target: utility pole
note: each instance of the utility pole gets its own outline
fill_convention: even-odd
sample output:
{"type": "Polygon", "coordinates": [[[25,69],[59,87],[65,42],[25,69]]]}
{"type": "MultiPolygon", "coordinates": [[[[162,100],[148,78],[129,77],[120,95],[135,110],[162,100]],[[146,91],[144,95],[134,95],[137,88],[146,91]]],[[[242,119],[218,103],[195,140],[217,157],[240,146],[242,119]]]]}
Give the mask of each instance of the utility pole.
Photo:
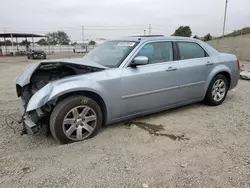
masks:
{"type": "Polygon", "coordinates": [[[13,56],[15,56],[14,47],[13,40],[13,36],[11,32],[11,38],[12,48],[13,56]]]}
{"type": "Polygon", "coordinates": [[[84,26],[82,26],[82,42],[84,45],[84,26]]]}
{"type": "MultiPolygon", "coordinates": [[[[5,48],[5,52],[7,55],[7,52],[6,39],[4,35],[4,40],[5,48]]],[[[6,33],[6,28],[4,28],[4,33],[6,33]]]]}
{"type": "Polygon", "coordinates": [[[149,31],[149,35],[151,35],[151,31],[152,27],[151,29],[151,24],[149,24],[149,29],[148,27],[149,31]]]}
{"type": "Polygon", "coordinates": [[[227,8],[228,0],[226,0],[225,9],[224,17],[223,30],[223,36],[222,34],[223,38],[225,34],[225,26],[226,22],[227,8]]]}

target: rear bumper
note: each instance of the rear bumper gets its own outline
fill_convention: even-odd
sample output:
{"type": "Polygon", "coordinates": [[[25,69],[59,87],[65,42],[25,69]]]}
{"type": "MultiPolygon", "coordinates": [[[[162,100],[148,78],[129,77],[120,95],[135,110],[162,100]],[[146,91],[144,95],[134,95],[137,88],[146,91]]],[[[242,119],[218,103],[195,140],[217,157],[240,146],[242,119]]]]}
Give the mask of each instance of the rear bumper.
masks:
{"type": "Polygon", "coordinates": [[[231,82],[229,90],[230,90],[236,87],[237,86],[240,75],[238,71],[236,72],[233,74],[232,74],[231,78],[231,82]]]}

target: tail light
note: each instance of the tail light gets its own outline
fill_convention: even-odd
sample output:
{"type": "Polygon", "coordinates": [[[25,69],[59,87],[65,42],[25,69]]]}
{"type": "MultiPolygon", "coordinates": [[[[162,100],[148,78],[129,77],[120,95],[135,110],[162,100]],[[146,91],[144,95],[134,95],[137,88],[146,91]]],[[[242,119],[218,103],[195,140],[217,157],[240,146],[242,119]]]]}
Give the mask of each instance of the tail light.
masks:
{"type": "Polygon", "coordinates": [[[238,68],[239,72],[241,67],[240,66],[240,61],[238,60],[237,59],[238,68]]]}

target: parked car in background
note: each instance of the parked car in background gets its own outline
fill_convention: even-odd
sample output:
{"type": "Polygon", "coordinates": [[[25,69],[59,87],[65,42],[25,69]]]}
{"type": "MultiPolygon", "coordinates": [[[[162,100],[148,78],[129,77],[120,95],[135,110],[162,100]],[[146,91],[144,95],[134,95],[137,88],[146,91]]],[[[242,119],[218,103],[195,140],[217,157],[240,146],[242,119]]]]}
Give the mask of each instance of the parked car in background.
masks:
{"type": "Polygon", "coordinates": [[[228,91],[237,85],[239,74],[239,62],[235,55],[220,53],[204,42],[190,38],[176,37],[131,37],[108,41],[100,45],[80,59],[71,59],[43,61],[32,64],[25,69],[17,79],[16,84],[17,96],[21,98],[22,104],[22,113],[23,133],[37,134],[41,131],[41,127],[47,125],[55,139],[64,144],[89,138],[97,133],[99,128],[103,125],[130,119],[139,116],[153,113],[168,109],[201,101],[212,106],[220,105],[226,97],[228,91]]]}
{"type": "Polygon", "coordinates": [[[46,59],[46,55],[44,51],[40,50],[28,50],[27,53],[27,58],[30,59],[46,59]]]}

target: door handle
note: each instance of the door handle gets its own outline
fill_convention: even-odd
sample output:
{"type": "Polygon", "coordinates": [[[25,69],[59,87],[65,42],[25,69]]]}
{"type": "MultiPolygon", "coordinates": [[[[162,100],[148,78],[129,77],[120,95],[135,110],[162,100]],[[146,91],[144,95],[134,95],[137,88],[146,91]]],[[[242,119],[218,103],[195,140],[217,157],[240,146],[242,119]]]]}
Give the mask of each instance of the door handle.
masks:
{"type": "Polygon", "coordinates": [[[213,63],[208,61],[206,64],[207,66],[215,64],[213,63]]]}
{"type": "Polygon", "coordinates": [[[176,71],[178,69],[175,67],[167,67],[169,68],[165,71],[176,71]]]}

